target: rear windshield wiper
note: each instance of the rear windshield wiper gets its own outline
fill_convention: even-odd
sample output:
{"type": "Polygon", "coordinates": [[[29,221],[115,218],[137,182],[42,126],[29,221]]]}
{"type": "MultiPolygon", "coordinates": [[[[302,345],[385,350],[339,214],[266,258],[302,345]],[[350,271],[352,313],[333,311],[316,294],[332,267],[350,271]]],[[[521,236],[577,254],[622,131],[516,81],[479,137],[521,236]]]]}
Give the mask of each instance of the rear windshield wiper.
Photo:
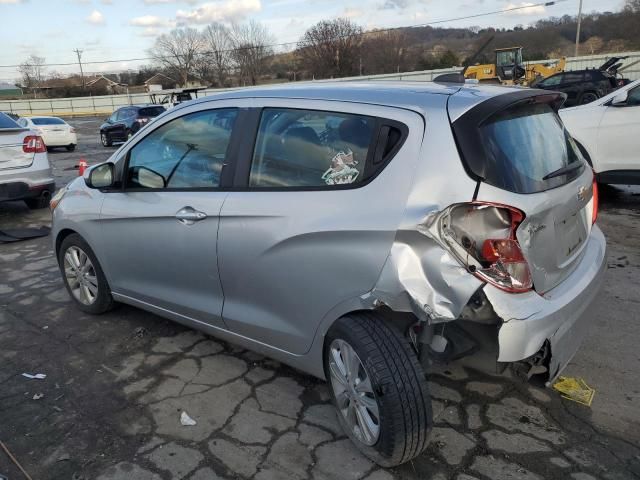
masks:
{"type": "Polygon", "coordinates": [[[546,180],[553,178],[570,173],[580,168],[583,164],[583,162],[579,160],[580,161],[575,161],[548,174],[541,179],[546,180]]]}

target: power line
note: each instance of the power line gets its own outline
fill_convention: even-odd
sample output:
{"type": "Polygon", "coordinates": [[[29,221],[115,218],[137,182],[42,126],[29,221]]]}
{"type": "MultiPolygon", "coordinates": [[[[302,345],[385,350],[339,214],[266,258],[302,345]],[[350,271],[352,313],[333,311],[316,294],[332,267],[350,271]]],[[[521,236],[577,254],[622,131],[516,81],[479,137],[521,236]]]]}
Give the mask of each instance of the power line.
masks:
{"type": "MultiPolygon", "coordinates": [[[[541,2],[534,4],[523,5],[501,10],[497,10],[464,16],[427,22],[419,24],[370,30],[363,32],[344,36],[344,38],[377,34],[404,29],[418,28],[457,21],[507,13],[520,10],[541,7],[553,6],[571,0],[553,0],[551,1],[541,2]]],[[[248,50],[256,48],[275,47],[281,47],[293,45],[298,45],[299,41],[290,41],[257,46],[251,46],[201,52],[196,52],[196,55],[201,55],[205,56],[217,53],[227,53],[248,50]]],[[[85,61],[83,65],[94,65],[155,60],[167,58],[174,58],[169,56],[153,56],[151,57],[143,57],[113,60],[91,61],[85,61]]],[[[63,63],[53,63],[40,65],[46,67],[70,66],[80,62],[67,62],[63,63]]],[[[16,68],[20,66],[32,66],[28,64],[18,64],[16,65],[0,65],[0,68],[16,68]]],[[[435,53],[438,50],[430,50],[435,53]]]]}

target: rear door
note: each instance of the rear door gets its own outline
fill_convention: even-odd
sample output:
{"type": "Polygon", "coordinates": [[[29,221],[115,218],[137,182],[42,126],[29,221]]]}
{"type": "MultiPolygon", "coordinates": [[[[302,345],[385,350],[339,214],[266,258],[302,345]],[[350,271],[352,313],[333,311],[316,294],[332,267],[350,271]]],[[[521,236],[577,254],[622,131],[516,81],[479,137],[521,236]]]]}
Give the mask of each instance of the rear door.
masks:
{"type": "Polygon", "coordinates": [[[373,288],[389,252],[405,206],[424,131],[424,122],[420,115],[405,110],[352,103],[311,100],[255,99],[258,109],[250,128],[257,130],[255,145],[252,138],[246,138],[236,174],[236,190],[229,193],[222,210],[218,248],[221,279],[225,294],[224,321],[231,331],[295,354],[303,354],[309,349],[317,327],[327,313],[342,302],[364,295],[373,288]]]}
{"type": "Polygon", "coordinates": [[[148,304],[218,327],[224,327],[221,318],[223,295],[219,277],[216,248],[220,210],[227,194],[223,186],[224,173],[235,157],[232,136],[241,120],[236,105],[223,105],[221,101],[215,108],[187,109],[165,119],[136,141],[123,158],[123,189],[106,193],[101,213],[102,250],[106,257],[105,265],[114,294],[148,304]]]}
{"type": "Polygon", "coordinates": [[[620,105],[611,105],[604,107],[605,111],[597,134],[598,142],[598,155],[602,162],[601,170],[640,170],[640,85],[629,91],[627,103],[620,105]]]}
{"type": "MultiPolygon", "coordinates": [[[[476,200],[507,205],[521,210],[525,216],[516,233],[525,258],[529,264],[535,289],[541,293],[549,291],[567,277],[579,263],[592,227],[593,199],[593,174],[553,108],[547,102],[547,96],[524,98],[508,106],[508,95],[497,99],[503,102],[494,113],[489,112],[491,102],[453,124],[458,136],[464,131],[477,142],[462,141],[464,157],[470,168],[481,179],[476,200]],[[479,114],[483,120],[474,126],[473,118],[479,114]],[[564,174],[552,175],[568,165],[564,174]]],[[[523,91],[520,96],[532,95],[523,91]]]]}

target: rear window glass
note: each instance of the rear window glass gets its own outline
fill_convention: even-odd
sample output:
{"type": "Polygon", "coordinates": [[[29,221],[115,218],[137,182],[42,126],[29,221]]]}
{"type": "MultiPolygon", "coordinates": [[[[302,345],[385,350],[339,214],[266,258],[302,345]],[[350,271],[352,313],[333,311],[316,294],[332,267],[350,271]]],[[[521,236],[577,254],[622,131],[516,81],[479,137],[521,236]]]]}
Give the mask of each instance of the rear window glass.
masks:
{"type": "Polygon", "coordinates": [[[548,104],[535,104],[512,108],[493,116],[480,127],[486,155],[484,170],[485,181],[497,187],[519,193],[535,193],[567,183],[580,175],[584,167],[584,160],[575,143],[564,127],[555,111],[548,104]],[[568,173],[544,180],[547,175],[574,162],[582,162],[583,166],[568,173]]]}
{"type": "Polygon", "coordinates": [[[148,117],[155,117],[165,112],[165,108],[163,107],[149,107],[147,108],[141,108],[139,111],[139,116],[148,117]]]}
{"type": "Polygon", "coordinates": [[[375,119],[367,116],[320,111],[268,108],[263,111],[251,168],[249,182],[251,187],[274,187],[278,188],[321,187],[332,188],[365,182],[365,168],[376,124],[375,119]]]}
{"type": "Polygon", "coordinates": [[[33,118],[32,121],[35,125],[57,125],[64,124],[66,123],[62,120],[58,118],[33,118]]]}
{"type": "Polygon", "coordinates": [[[8,116],[1,112],[0,113],[0,129],[13,128],[20,128],[20,126],[13,120],[8,116]]]}

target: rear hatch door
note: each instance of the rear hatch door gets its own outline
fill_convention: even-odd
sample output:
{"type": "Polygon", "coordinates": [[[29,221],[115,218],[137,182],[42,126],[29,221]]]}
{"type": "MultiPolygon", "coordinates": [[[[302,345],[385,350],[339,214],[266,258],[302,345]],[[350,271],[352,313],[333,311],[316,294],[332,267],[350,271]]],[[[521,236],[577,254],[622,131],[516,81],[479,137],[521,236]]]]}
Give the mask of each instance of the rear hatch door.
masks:
{"type": "MultiPolygon", "coordinates": [[[[468,171],[480,181],[475,200],[506,205],[518,208],[525,214],[525,218],[518,228],[516,235],[531,271],[535,291],[546,293],[564,280],[579,263],[592,228],[593,202],[593,174],[557,115],[556,108],[560,102],[557,96],[533,90],[527,95],[515,95],[510,102],[504,99],[484,105],[480,121],[467,122],[468,135],[475,138],[476,142],[460,142],[468,171]]],[[[454,124],[457,139],[462,133],[460,126],[454,124]]]]}

